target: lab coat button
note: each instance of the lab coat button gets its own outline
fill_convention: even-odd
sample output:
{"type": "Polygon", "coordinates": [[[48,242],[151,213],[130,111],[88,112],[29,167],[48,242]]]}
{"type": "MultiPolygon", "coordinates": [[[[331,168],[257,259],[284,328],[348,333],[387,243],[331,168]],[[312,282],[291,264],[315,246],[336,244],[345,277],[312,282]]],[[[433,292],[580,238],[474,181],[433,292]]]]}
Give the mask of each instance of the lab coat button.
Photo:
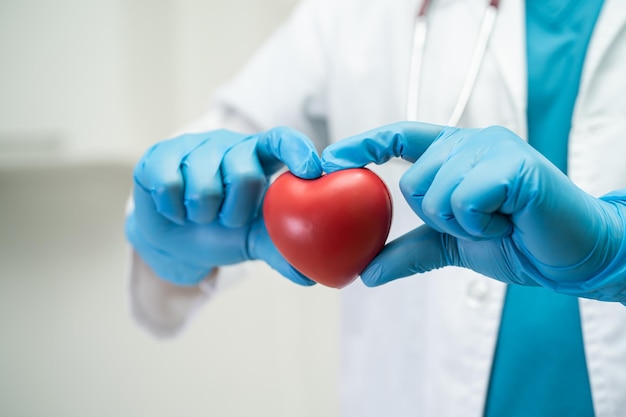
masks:
{"type": "Polygon", "coordinates": [[[469,306],[475,308],[479,307],[484,304],[487,299],[489,295],[489,288],[487,283],[481,280],[477,280],[470,283],[467,288],[467,302],[469,306]]]}

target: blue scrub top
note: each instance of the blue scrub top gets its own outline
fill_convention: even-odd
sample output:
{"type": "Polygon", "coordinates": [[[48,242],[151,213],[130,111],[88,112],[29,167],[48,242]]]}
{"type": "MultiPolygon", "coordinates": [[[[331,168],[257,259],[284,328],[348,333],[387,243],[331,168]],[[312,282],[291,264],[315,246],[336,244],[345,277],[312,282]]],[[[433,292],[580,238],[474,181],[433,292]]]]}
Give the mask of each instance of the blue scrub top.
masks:
{"type": "MultiPolygon", "coordinates": [[[[577,298],[557,294],[539,287],[510,286],[507,291],[498,341],[495,354],[485,412],[485,417],[589,417],[594,415],[591,391],[585,357],[578,302],[577,298]]],[[[589,41],[603,2],[602,0],[527,0],[526,7],[528,82],[528,106],[527,115],[529,142],[565,173],[567,170],[567,147],[573,109],[578,92],[584,59],[589,41]]]]}

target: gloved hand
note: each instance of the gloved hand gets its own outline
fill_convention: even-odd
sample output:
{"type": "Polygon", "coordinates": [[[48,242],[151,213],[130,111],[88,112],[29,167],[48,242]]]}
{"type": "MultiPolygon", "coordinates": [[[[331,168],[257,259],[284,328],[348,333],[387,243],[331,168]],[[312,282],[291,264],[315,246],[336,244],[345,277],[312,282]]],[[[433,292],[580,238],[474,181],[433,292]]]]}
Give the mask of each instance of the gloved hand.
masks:
{"type": "Polygon", "coordinates": [[[374,163],[381,164],[393,157],[400,157],[414,163],[401,178],[400,187],[405,199],[426,224],[388,244],[361,274],[365,285],[377,286],[398,278],[450,265],[465,267],[507,283],[544,286],[566,294],[612,301],[626,301],[626,225],[626,190],[595,198],[581,190],[539,153],[509,130],[499,127],[480,129],[462,129],[410,122],[403,122],[376,129],[331,145],[322,153],[322,167],[327,172],[374,163]]]}
{"type": "Polygon", "coordinates": [[[270,176],[285,164],[295,175],[305,178],[315,178],[321,175],[320,160],[311,141],[302,134],[287,128],[276,128],[260,134],[246,135],[224,130],[198,134],[188,134],[156,144],[146,152],[134,169],[134,211],[126,218],[126,237],[141,257],[159,277],[180,285],[195,285],[217,267],[257,259],[262,260],[291,280],[304,286],[314,283],[292,268],[279,253],[268,236],[261,214],[260,207],[270,176]]]}

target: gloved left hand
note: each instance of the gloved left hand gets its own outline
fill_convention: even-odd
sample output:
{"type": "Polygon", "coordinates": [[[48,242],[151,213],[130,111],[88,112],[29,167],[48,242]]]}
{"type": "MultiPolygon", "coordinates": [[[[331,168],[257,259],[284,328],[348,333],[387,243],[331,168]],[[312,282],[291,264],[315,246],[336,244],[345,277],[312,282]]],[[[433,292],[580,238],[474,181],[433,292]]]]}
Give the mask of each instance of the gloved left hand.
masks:
{"type": "Polygon", "coordinates": [[[583,191],[539,153],[509,130],[499,127],[480,129],[461,129],[411,122],[403,122],[376,129],[331,145],[322,153],[322,166],[327,172],[374,163],[381,164],[393,157],[400,157],[414,163],[400,179],[400,188],[408,203],[426,224],[388,244],[361,274],[365,285],[376,286],[398,278],[450,265],[465,267],[507,283],[545,286],[562,293],[597,299],[625,302],[626,296],[626,189],[597,199],[583,191]]]}
{"type": "Polygon", "coordinates": [[[141,257],[160,278],[181,285],[195,285],[217,267],[239,263],[249,260],[262,260],[289,279],[301,285],[313,285],[314,281],[309,280],[287,263],[270,240],[260,210],[260,206],[271,175],[285,165],[296,175],[306,178],[315,178],[321,175],[320,161],[312,142],[301,133],[287,128],[275,128],[266,132],[250,135],[223,130],[184,135],[158,143],[148,150],[137,164],[134,171],[134,209],[126,219],[126,236],[141,257]]]}

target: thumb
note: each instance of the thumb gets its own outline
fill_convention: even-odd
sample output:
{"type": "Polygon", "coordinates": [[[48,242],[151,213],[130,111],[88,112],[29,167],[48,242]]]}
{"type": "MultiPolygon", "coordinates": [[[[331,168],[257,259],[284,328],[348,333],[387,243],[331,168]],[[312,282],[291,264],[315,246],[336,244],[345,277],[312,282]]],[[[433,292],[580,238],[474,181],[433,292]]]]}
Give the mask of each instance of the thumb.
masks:
{"type": "Polygon", "coordinates": [[[411,231],[386,245],[385,247],[360,275],[364,284],[369,287],[375,287],[397,279],[428,271],[450,265],[449,257],[447,253],[447,246],[446,239],[456,239],[450,236],[439,233],[425,224],[411,231]]]}
{"type": "Polygon", "coordinates": [[[341,169],[362,167],[370,163],[383,164],[393,157],[399,157],[411,162],[417,160],[432,143],[440,137],[443,133],[456,128],[448,128],[438,125],[415,122],[399,122],[368,131],[358,135],[347,138],[329,146],[322,152],[322,167],[324,171],[330,173],[341,169]]]}

